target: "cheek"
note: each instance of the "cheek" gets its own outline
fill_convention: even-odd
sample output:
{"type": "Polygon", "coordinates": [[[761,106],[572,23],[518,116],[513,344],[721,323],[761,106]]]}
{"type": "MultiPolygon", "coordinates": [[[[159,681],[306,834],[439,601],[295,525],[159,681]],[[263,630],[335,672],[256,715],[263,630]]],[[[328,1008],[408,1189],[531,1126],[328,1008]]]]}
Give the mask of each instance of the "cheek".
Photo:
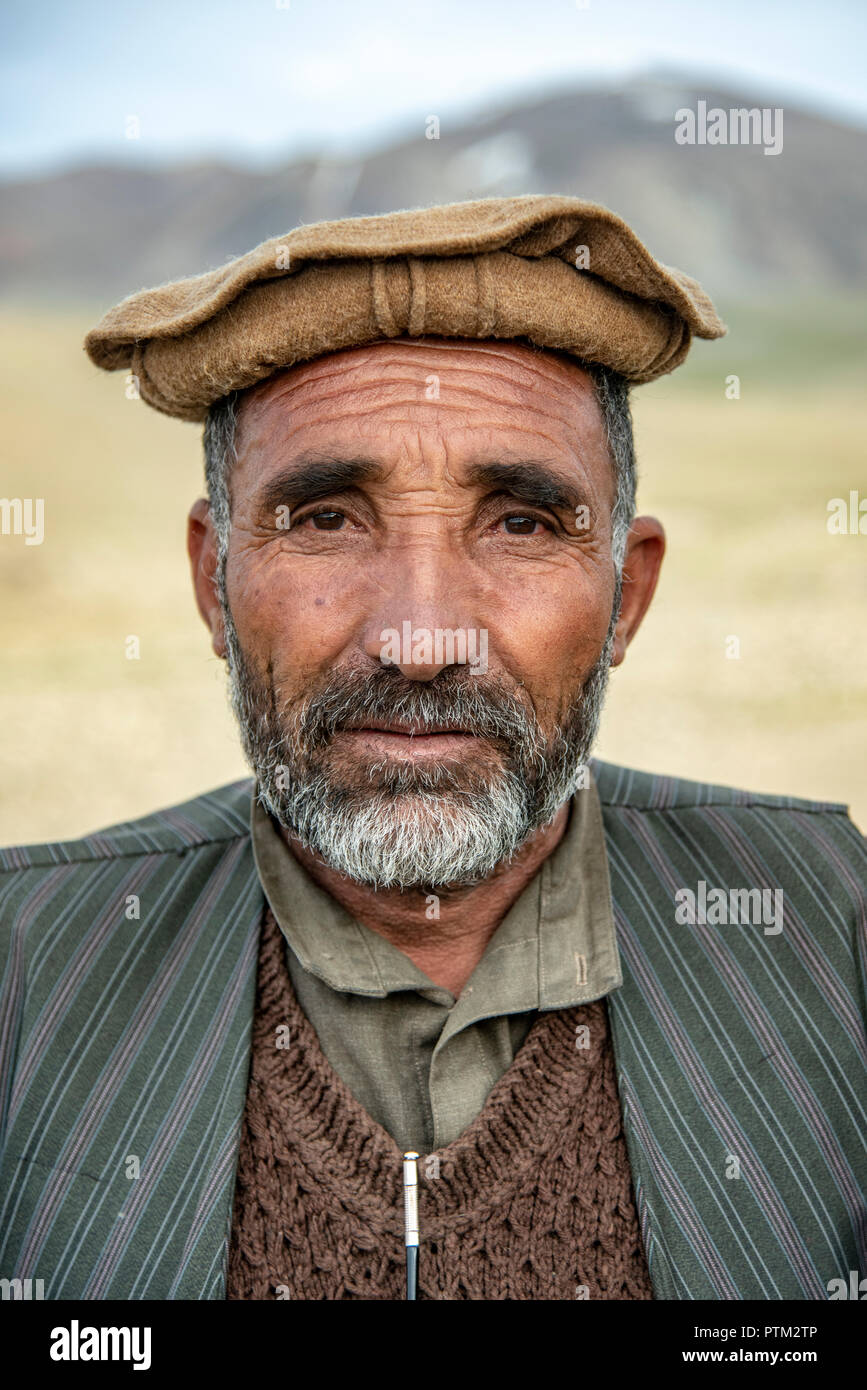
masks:
{"type": "Polygon", "coordinates": [[[572,690],[581,683],[597,661],[608,631],[613,600],[613,585],[603,584],[599,575],[563,571],[555,583],[539,587],[527,585],[522,593],[499,605],[495,628],[491,633],[491,644],[502,651],[505,665],[519,676],[529,689],[547,693],[556,699],[563,690],[572,690]]]}
{"type": "Polygon", "coordinates": [[[232,613],[242,646],[263,668],[270,663],[276,675],[290,667],[293,674],[313,671],[333,661],[345,647],[352,628],[352,619],[345,602],[335,602],[327,574],[321,571],[312,574],[293,556],[262,553],[241,557],[227,568],[227,592],[232,613]]]}

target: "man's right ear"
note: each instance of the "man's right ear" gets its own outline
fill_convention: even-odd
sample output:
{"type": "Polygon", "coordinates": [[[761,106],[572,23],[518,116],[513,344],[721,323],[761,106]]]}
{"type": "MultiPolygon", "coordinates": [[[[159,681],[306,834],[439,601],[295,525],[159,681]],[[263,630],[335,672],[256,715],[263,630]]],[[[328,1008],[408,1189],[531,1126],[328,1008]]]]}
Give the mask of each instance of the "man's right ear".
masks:
{"type": "Polygon", "coordinates": [[[190,560],[193,584],[197,605],[203,620],[210,631],[213,650],[219,658],[224,659],[226,655],[225,631],[222,610],[217,593],[215,580],[217,567],[217,538],[207,499],[200,498],[193,505],[188,516],[187,539],[187,549],[190,560]]]}

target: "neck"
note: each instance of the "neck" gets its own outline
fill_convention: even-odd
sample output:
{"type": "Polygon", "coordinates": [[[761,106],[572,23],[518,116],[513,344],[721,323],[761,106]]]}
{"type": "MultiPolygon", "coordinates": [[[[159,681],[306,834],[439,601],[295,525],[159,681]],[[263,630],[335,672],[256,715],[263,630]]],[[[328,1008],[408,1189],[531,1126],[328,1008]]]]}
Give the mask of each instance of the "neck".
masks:
{"type": "Polygon", "coordinates": [[[284,829],[280,831],[290,850],[316,883],[340,903],[353,917],[397,947],[419,967],[433,983],[459,996],[505,915],[564,836],[569,820],[569,802],[562,806],[551,824],[536,832],[513,857],[482,882],[469,887],[439,889],[431,903],[431,890],[377,890],[341,876],[284,829]]]}

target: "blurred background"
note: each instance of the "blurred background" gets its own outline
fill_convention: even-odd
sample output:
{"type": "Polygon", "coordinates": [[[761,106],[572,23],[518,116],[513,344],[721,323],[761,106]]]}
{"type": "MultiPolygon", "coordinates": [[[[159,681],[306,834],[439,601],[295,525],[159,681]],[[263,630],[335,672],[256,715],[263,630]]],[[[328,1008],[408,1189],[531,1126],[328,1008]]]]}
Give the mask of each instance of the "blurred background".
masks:
{"type": "Polygon", "coordinates": [[[846,803],[867,830],[865,573],[867,498],[864,382],[867,365],[867,8],[858,1],[708,4],[634,0],[437,0],[436,5],[344,0],[165,0],[145,6],[6,1],[0,63],[0,377],[4,433],[0,498],[44,498],[44,541],[30,546],[9,522],[0,535],[0,843],[67,838],[165,806],[246,774],[218,663],[194,607],[185,554],[185,513],[202,490],[201,428],[164,417],[131,396],[124,373],[99,373],[83,355],[82,336],[115,301],[140,288],[209,269],[302,222],[506,193],[560,192],[604,203],[626,218],[657,257],[700,279],[730,330],[719,343],[695,342],[685,367],[632,395],[640,466],[639,506],[664,520],[670,544],[657,597],[622,667],[613,673],[598,755],[651,771],[846,803]],[[783,112],[783,149],[676,143],[676,111],[766,107],[783,112]],[[856,525],[829,531],[829,505],[839,497],[856,525]]]}

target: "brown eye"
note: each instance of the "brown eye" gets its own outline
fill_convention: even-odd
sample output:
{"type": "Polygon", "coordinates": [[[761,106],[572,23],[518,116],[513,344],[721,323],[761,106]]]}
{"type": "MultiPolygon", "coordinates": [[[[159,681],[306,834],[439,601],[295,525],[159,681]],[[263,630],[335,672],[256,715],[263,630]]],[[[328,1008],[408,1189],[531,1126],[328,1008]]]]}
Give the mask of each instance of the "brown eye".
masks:
{"type": "Polygon", "coordinates": [[[323,512],[312,514],[310,518],[313,521],[315,528],[324,531],[335,531],[341,529],[345,517],[342,513],[334,511],[323,511],[323,512]]]}
{"type": "Polygon", "coordinates": [[[509,534],[516,535],[532,535],[537,524],[541,524],[537,518],[521,515],[513,515],[503,519],[509,534]]]}

